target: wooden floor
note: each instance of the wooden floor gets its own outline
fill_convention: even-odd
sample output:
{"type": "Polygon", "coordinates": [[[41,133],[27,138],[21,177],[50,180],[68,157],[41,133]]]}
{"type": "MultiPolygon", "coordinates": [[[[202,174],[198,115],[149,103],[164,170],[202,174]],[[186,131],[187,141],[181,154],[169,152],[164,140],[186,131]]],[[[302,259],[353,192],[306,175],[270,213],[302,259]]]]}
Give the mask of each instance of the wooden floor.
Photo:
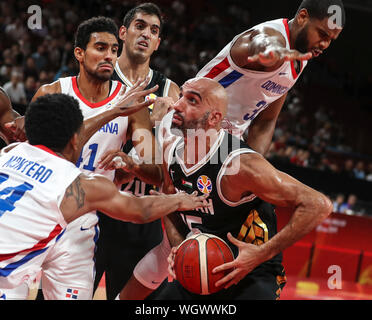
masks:
{"type": "MultiPolygon", "coordinates": [[[[328,288],[326,280],[322,279],[318,279],[298,278],[290,276],[287,276],[287,283],[281,294],[281,300],[372,300],[372,285],[363,285],[353,282],[342,282],[342,289],[334,289],[332,290],[328,288]]],[[[103,277],[94,295],[93,300],[106,300],[105,283],[105,278],[103,277]]],[[[29,300],[35,300],[38,288],[38,284],[32,287],[29,300]]]]}

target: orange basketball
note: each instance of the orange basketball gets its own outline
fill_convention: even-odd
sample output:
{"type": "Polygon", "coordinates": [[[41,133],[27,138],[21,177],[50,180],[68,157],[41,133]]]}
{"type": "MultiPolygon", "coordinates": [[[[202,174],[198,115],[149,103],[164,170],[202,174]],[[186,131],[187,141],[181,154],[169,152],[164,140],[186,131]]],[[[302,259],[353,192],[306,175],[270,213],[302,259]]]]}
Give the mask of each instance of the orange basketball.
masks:
{"type": "Polygon", "coordinates": [[[207,295],[218,292],[224,286],[216,287],[215,282],[222,278],[232,270],[227,270],[223,272],[212,274],[212,270],[216,267],[227,262],[233,261],[234,257],[230,248],[226,242],[220,238],[211,234],[201,233],[192,236],[183,241],[179,246],[174,262],[174,268],[177,279],[184,288],[193,293],[203,295],[207,295]]]}

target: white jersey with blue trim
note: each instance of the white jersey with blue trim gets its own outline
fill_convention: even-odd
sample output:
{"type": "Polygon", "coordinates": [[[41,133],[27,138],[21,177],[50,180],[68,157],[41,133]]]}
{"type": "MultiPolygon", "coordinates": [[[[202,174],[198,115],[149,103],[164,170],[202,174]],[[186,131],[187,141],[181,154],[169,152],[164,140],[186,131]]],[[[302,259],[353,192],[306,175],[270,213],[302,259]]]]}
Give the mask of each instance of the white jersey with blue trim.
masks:
{"type": "MultiPolygon", "coordinates": [[[[250,30],[246,30],[233,38],[233,40],[222,49],[217,56],[213,59],[198,72],[197,77],[208,77],[216,80],[226,89],[228,97],[228,108],[226,116],[222,123],[222,127],[234,135],[240,137],[256,116],[273,102],[278,99],[290,90],[296,82],[308,61],[301,62],[300,72],[297,73],[293,62],[284,62],[282,66],[276,70],[271,72],[262,72],[245,69],[237,66],[231,58],[230,51],[233,45],[241,35],[242,35],[250,30]]],[[[274,29],[280,32],[286,40],[286,48],[290,50],[290,35],[287,19],[279,19],[265,22],[256,26],[251,29],[261,29],[265,27],[274,29]]]]}
{"type": "Polygon", "coordinates": [[[0,157],[0,277],[0,288],[14,288],[24,281],[30,283],[35,277],[48,250],[61,236],[67,224],[59,207],[67,188],[78,176],[81,172],[74,164],[60,157],[52,151],[44,146],[33,146],[25,142],[18,145],[7,153],[0,157]]]}

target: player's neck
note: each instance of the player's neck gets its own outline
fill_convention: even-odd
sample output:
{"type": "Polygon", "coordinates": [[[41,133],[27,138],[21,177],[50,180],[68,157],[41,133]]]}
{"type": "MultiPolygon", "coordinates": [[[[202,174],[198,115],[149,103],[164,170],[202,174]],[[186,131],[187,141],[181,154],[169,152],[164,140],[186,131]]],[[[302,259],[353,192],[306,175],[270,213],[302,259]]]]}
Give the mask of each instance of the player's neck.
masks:
{"type": "Polygon", "coordinates": [[[295,42],[297,35],[297,31],[296,31],[298,27],[297,27],[295,19],[291,19],[293,20],[289,20],[288,23],[289,32],[290,40],[289,38],[291,46],[293,46],[295,42]]]}
{"type": "Polygon", "coordinates": [[[136,83],[137,80],[141,78],[143,79],[146,78],[149,73],[150,69],[149,63],[150,61],[149,59],[142,63],[139,63],[128,58],[123,49],[123,51],[122,55],[118,58],[118,64],[121,71],[125,76],[132,84],[136,83]]]}
{"type": "Polygon", "coordinates": [[[78,88],[80,92],[83,96],[86,99],[90,102],[95,103],[99,102],[105,99],[109,96],[110,84],[110,80],[104,81],[96,79],[89,75],[85,71],[81,71],[77,77],[77,82],[78,88]]]}

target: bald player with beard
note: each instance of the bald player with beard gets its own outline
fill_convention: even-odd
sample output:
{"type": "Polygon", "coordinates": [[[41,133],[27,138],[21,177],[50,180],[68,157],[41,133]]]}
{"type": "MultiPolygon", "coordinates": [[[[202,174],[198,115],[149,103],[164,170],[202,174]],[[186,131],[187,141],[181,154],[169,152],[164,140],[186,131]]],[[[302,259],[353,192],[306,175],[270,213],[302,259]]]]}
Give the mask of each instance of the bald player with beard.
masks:
{"type": "MultiPolygon", "coordinates": [[[[332,205],[327,197],[284,173],[277,170],[260,154],[250,148],[242,141],[222,129],[221,122],[227,111],[227,97],[224,88],[216,81],[206,78],[196,78],[188,81],[182,86],[180,98],[173,106],[174,112],[171,129],[176,137],[164,143],[163,184],[163,192],[168,193],[183,191],[189,193],[196,191],[200,194],[208,195],[208,207],[169,215],[164,221],[169,241],[174,248],[170,256],[170,266],[173,267],[173,259],[177,246],[189,235],[202,232],[216,235],[225,240],[231,247],[236,258],[233,262],[218,267],[213,271],[218,272],[232,268],[235,269],[219,281],[218,285],[224,286],[226,290],[207,296],[194,295],[185,290],[177,281],[167,283],[158,295],[156,299],[227,299],[278,299],[285,282],[281,252],[312,230],[332,212],[332,205]],[[292,211],[292,218],[281,231],[277,232],[276,214],[273,205],[292,211]]],[[[159,274],[165,277],[167,273],[156,272],[165,268],[167,257],[171,250],[165,250],[162,246],[157,246],[137,264],[134,274],[120,294],[120,299],[136,298],[141,299],[149,294],[149,279],[161,280],[159,274]]],[[[171,276],[175,276],[171,267],[171,276]]]]}

